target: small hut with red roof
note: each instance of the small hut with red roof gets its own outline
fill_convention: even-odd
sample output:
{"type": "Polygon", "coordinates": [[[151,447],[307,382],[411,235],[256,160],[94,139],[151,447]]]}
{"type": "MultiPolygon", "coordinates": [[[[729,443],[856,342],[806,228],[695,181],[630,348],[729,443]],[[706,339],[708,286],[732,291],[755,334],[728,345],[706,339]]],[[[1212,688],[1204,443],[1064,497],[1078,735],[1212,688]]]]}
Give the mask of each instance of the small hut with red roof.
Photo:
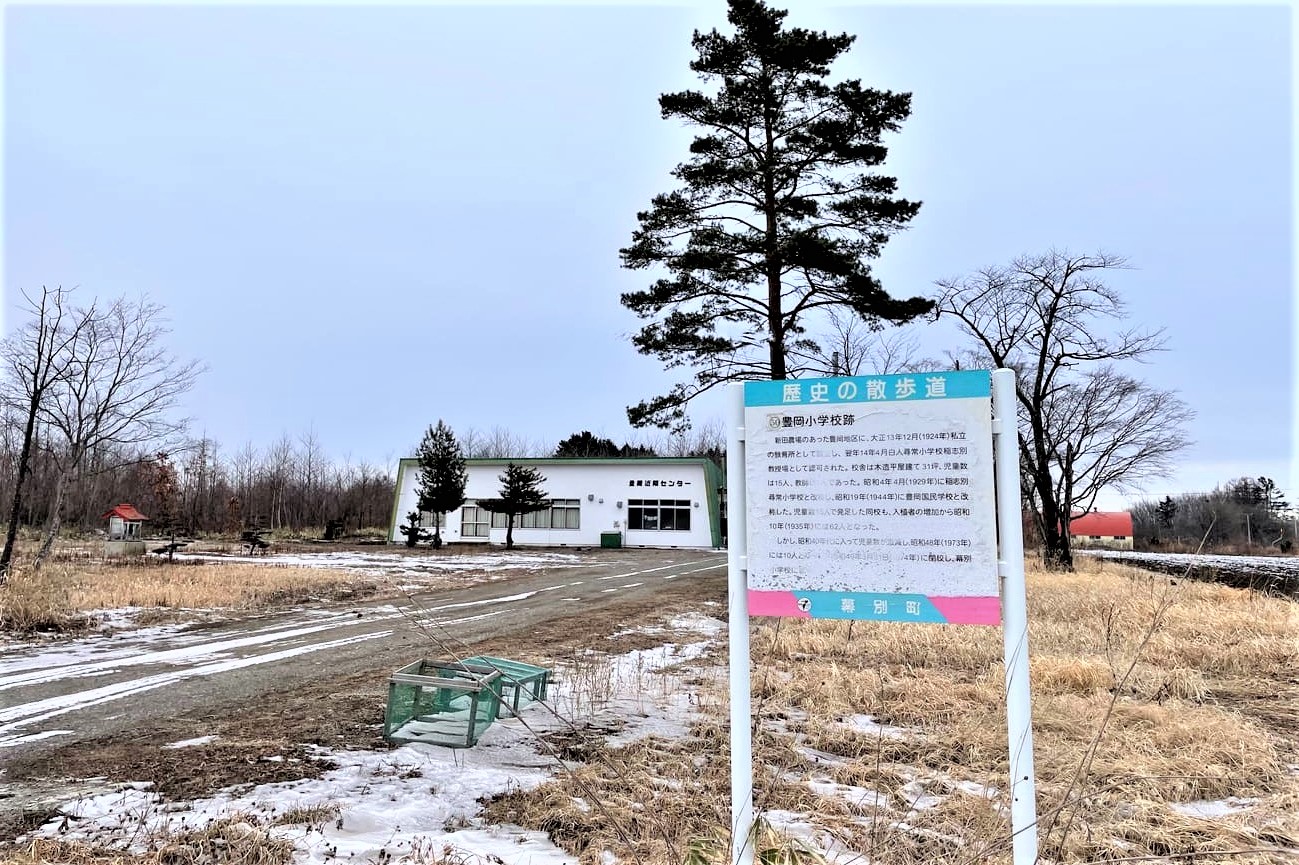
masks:
{"type": "Polygon", "coordinates": [[[142,531],[142,524],[149,519],[137,510],[131,503],[120,503],[101,516],[108,521],[108,530],[105,542],[105,556],[144,555],[145,549],[142,531]]]}

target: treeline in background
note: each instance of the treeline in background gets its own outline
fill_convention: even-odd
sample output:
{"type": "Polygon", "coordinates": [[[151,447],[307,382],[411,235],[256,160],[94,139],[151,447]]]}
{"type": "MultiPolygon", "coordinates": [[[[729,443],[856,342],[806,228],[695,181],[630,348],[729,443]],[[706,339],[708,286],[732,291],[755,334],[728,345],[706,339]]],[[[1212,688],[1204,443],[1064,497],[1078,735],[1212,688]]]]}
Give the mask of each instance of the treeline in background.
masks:
{"type": "Polygon", "coordinates": [[[1139,548],[1169,551],[1261,552],[1270,550],[1287,553],[1294,550],[1299,520],[1275,482],[1267,477],[1251,478],[1245,477],[1228,482],[1207,493],[1186,493],[1157,500],[1143,500],[1132,508],[1134,543],[1139,548]]]}
{"type": "MultiPolygon", "coordinates": [[[[310,432],[294,436],[285,434],[264,448],[247,443],[231,451],[209,437],[197,437],[167,451],[106,446],[88,452],[83,471],[67,486],[62,507],[63,526],[69,533],[90,533],[105,527],[102,515],[117,503],[130,502],[151,519],[166,509],[174,513],[177,533],[194,537],[206,535],[237,535],[246,528],[266,529],[286,536],[322,534],[329,522],[339,521],[343,535],[386,536],[393,507],[397,458],[415,455],[415,444],[379,463],[328,454],[316,434],[310,432]],[[165,507],[159,500],[158,468],[163,459],[174,468],[174,501],[165,507]]],[[[708,456],[723,464],[725,441],[721,422],[711,422],[684,435],[647,437],[636,443],[617,446],[610,440],[583,430],[555,445],[526,437],[499,426],[486,430],[469,428],[457,436],[468,458],[708,456]]],[[[60,467],[38,426],[18,520],[21,529],[37,529],[49,523],[60,467]]],[[[0,416],[0,500],[7,502],[12,498],[23,427],[17,417],[9,411],[0,416]]]]}
{"type": "MultiPolygon", "coordinates": [[[[104,528],[103,513],[118,503],[129,502],[150,518],[161,510],[156,480],[159,462],[168,461],[175,469],[174,515],[177,533],[195,536],[207,534],[236,534],[250,526],[290,534],[309,532],[333,520],[342,520],[347,533],[362,533],[386,528],[393,500],[393,467],[330,457],[312,434],[294,438],[286,435],[263,449],[249,443],[230,453],[210,438],[195,439],[169,452],[102,447],[86,455],[85,468],[65,491],[62,512],[63,527],[71,533],[84,533],[104,528]]],[[[59,466],[48,450],[38,447],[33,451],[18,518],[20,528],[37,529],[47,524],[54,508],[59,466]]],[[[8,502],[14,491],[20,427],[7,421],[0,425],[0,495],[8,502]]]]}

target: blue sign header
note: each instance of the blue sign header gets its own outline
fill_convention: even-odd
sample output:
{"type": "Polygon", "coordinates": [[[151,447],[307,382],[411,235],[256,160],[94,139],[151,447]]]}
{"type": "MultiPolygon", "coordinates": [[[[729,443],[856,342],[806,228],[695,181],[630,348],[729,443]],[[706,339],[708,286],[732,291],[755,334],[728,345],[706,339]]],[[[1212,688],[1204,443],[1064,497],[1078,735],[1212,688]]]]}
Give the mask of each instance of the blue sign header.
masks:
{"type": "Polygon", "coordinates": [[[816,405],[922,401],[940,399],[987,398],[991,397],[990,370],[970,370],[963,371],[924,372],[889,375],[780,380],[774,381],[750,381],[744,383],[744,406],[816,405]]]}

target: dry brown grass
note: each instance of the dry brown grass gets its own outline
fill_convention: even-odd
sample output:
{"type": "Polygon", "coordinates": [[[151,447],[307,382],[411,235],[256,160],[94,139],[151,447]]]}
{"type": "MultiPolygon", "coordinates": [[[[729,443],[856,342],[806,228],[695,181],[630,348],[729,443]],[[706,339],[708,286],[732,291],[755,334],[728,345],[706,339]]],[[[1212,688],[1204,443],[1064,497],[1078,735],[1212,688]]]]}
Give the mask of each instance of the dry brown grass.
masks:
{"type": "MultiPolygon", "coordinates": [[[[1029,605],[1040,844],[1044,857],[1070,863],[1136,857],[1229,856],[1231,862],[1297,862],[1299,857],[1273,848],[1299,849],[1299,776],[1293,772],[1299,701],[1299,620],[1295,603],[1211,584],[1167,579],[1116,564],[1087,561],[1072,575],[1029,570],[1029,605]],[[1230,796],[1257,799],[1249,811],[1213,819],[1184,816],[1169,804],[1230,796]]],[[[1001,629],[889,623],[761,620],[753,628],[756,796],[761,807],[811,814],[837,844],[881,864],[1008,862],[1008,822],[992,800],[968,793],[970,783],[1002,789],[1008,769],[1001,629]],[[895,810],[879,810],[813,794],[804,782],[811,774],[888,794],[895,810]],[[868,733],[838,721],[860,713],[908,729],[900,739],[868,733]],[[917,785],[946,797],[937,808],[909,812],[903,794],[917,785]],[[808,757],[807,747],[831,757],[808,757]]],[[[542,829],[584,863],[596,863],[604,849],[641,862],[726,861],[726,846],[706,842],[728,820],[729,784],[725,714],[712,714],[695,725],[688,739],[670,743],[652,740],[612,751],[596,749],[577,777],[493,802],[491,816],[542,829]]],[[[707,700],[725,710],[724,693],[707,700]]]]}
{"type": "Polygon", "coordinates": [[[37,577],[21,572],[14,572],[0,589],[0,631],[27,634],[39,631],[74,632],[89,626],[91,622],[88,618],[76,615],[68,600],[67,594],[58,587],[53,580],[37,577]]]}
{"type": "Polygon", "coordinates": [[[1,860],[5,865],[124,865],[210,865],[215,862],[230,865],[283,865],[293,860],[294,846],[292,841],[272,837],[254,815],[235,814],[214,822],[201,829],[174,831],[164,830],[139,840],[140,849],[130,852],[68,840],[38,837],[1,860]]]}
{"type": "Polygon", "coordinates": [[[0,628],[12,631],[73,630],[88,623],[82,612],[129,607],[163,610],[208,609],[252,610],[322,598],[361,597],[376,590],[374,581],[341,571],[241,563],[203,563],[152,561],[126,563],[113,561],[55,562],[36,572],[18,569],[0,590],[0,628]]]}
{"type": "MultiPolygon", "coordinates": [[[[1291,602],[1204,583],[1173,581],[1114,564],[1082,563],[1078,574],[1029,573],[1029,595],[1040,843],[1045,860],[1074,863],[1202,858],[1244,865],[1299,862],[1278,848],[1299,849],[1299,776],[1292,771],[1299,726],[1299,615],[1291,602]],[[1187,817],[1171,804],[1230,796],[1258,800],[1249,810],[1219,818],[1187,817]]],[[[753,626],[756,795],[761,810],[781,809],[809,815],[824,832],[817,842],[883,865],[998,865],[1009,862],[1008,823],[995,798],[978,795],[976,784],[1003,789],[1007,768],[1001,633],[994,628],[762,619],[753,626]],[[806,783],[815,777],[888,795],[888,805],[817,794],[806,783]],[[875,735],[840,722],[863,712],[907,729],[899,739],[875,735]],[[910,797],[919,792],[944,798],[934,808],[908,811],[910,797]]],[[[506,795],[489,804],[486,819],[541,829],[586,865],[602,862],[607,849],[624,862],[709,864],[726,862],[730,771],[724,683],[709,693],[706,674],[691,683],[707,709],[681,740],[646,739],[621,748],[608,748],[601,731],[556,742],[565,758],[583,762],[537,790],[506,795]]],[[[791,840],[763,830],[762,865],[816,861],[791,840]]],[[[106,854],[51,847],[23,860],[99,864],[106,854]]],[[[725,664],[724,646],[710,660],[725,664]]]]}

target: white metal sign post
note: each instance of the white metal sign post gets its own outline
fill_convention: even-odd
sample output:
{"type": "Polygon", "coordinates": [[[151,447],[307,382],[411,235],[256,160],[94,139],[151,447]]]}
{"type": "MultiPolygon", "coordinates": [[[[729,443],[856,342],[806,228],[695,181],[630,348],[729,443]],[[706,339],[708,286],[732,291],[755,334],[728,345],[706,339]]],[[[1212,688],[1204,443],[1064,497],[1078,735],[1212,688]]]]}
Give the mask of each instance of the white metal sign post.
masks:
{"type": "MultiPolygon", "coordinates": [[[[732,865],[752,865],[755,857],[752,842],[753,814],[753,797],[752,736],[749,614],[747,588],[747,526],[744,485],[727,483],[728,611],[731,765],[732,865]]],[[[743,385],[734,385],[733,389],[734,409],[729,428],[727,456],[727,478],[744,478],[746,465],[743,385]]]]}
{"type": "Polygon", "coordinates": [[[992,395],[996,444],[996,472],[998,528],[1001,552],[998,564],[1001,581],[1002,616],[1009,752],[1013,860],[1016,865],[1031,865],[1038,857],[1037,821],[1031,714],[1028,635],[1022,520],[1020,508],[1019,453],[1015,375],[1012,369],[1000,369],[992,373],[992,395]]]}
{"type": "Polygon", "coordinates": [[[1027,632],[1013,371],[1001,370],[752,382],[733,386],[727,462],[729,579],[733,865],[751,865],[753,819],[749,615],[1004,625],[1014,854],[1015,865],[1028,865],[1036,859],[1036,819],[1028,675],[1027,632]]]}

